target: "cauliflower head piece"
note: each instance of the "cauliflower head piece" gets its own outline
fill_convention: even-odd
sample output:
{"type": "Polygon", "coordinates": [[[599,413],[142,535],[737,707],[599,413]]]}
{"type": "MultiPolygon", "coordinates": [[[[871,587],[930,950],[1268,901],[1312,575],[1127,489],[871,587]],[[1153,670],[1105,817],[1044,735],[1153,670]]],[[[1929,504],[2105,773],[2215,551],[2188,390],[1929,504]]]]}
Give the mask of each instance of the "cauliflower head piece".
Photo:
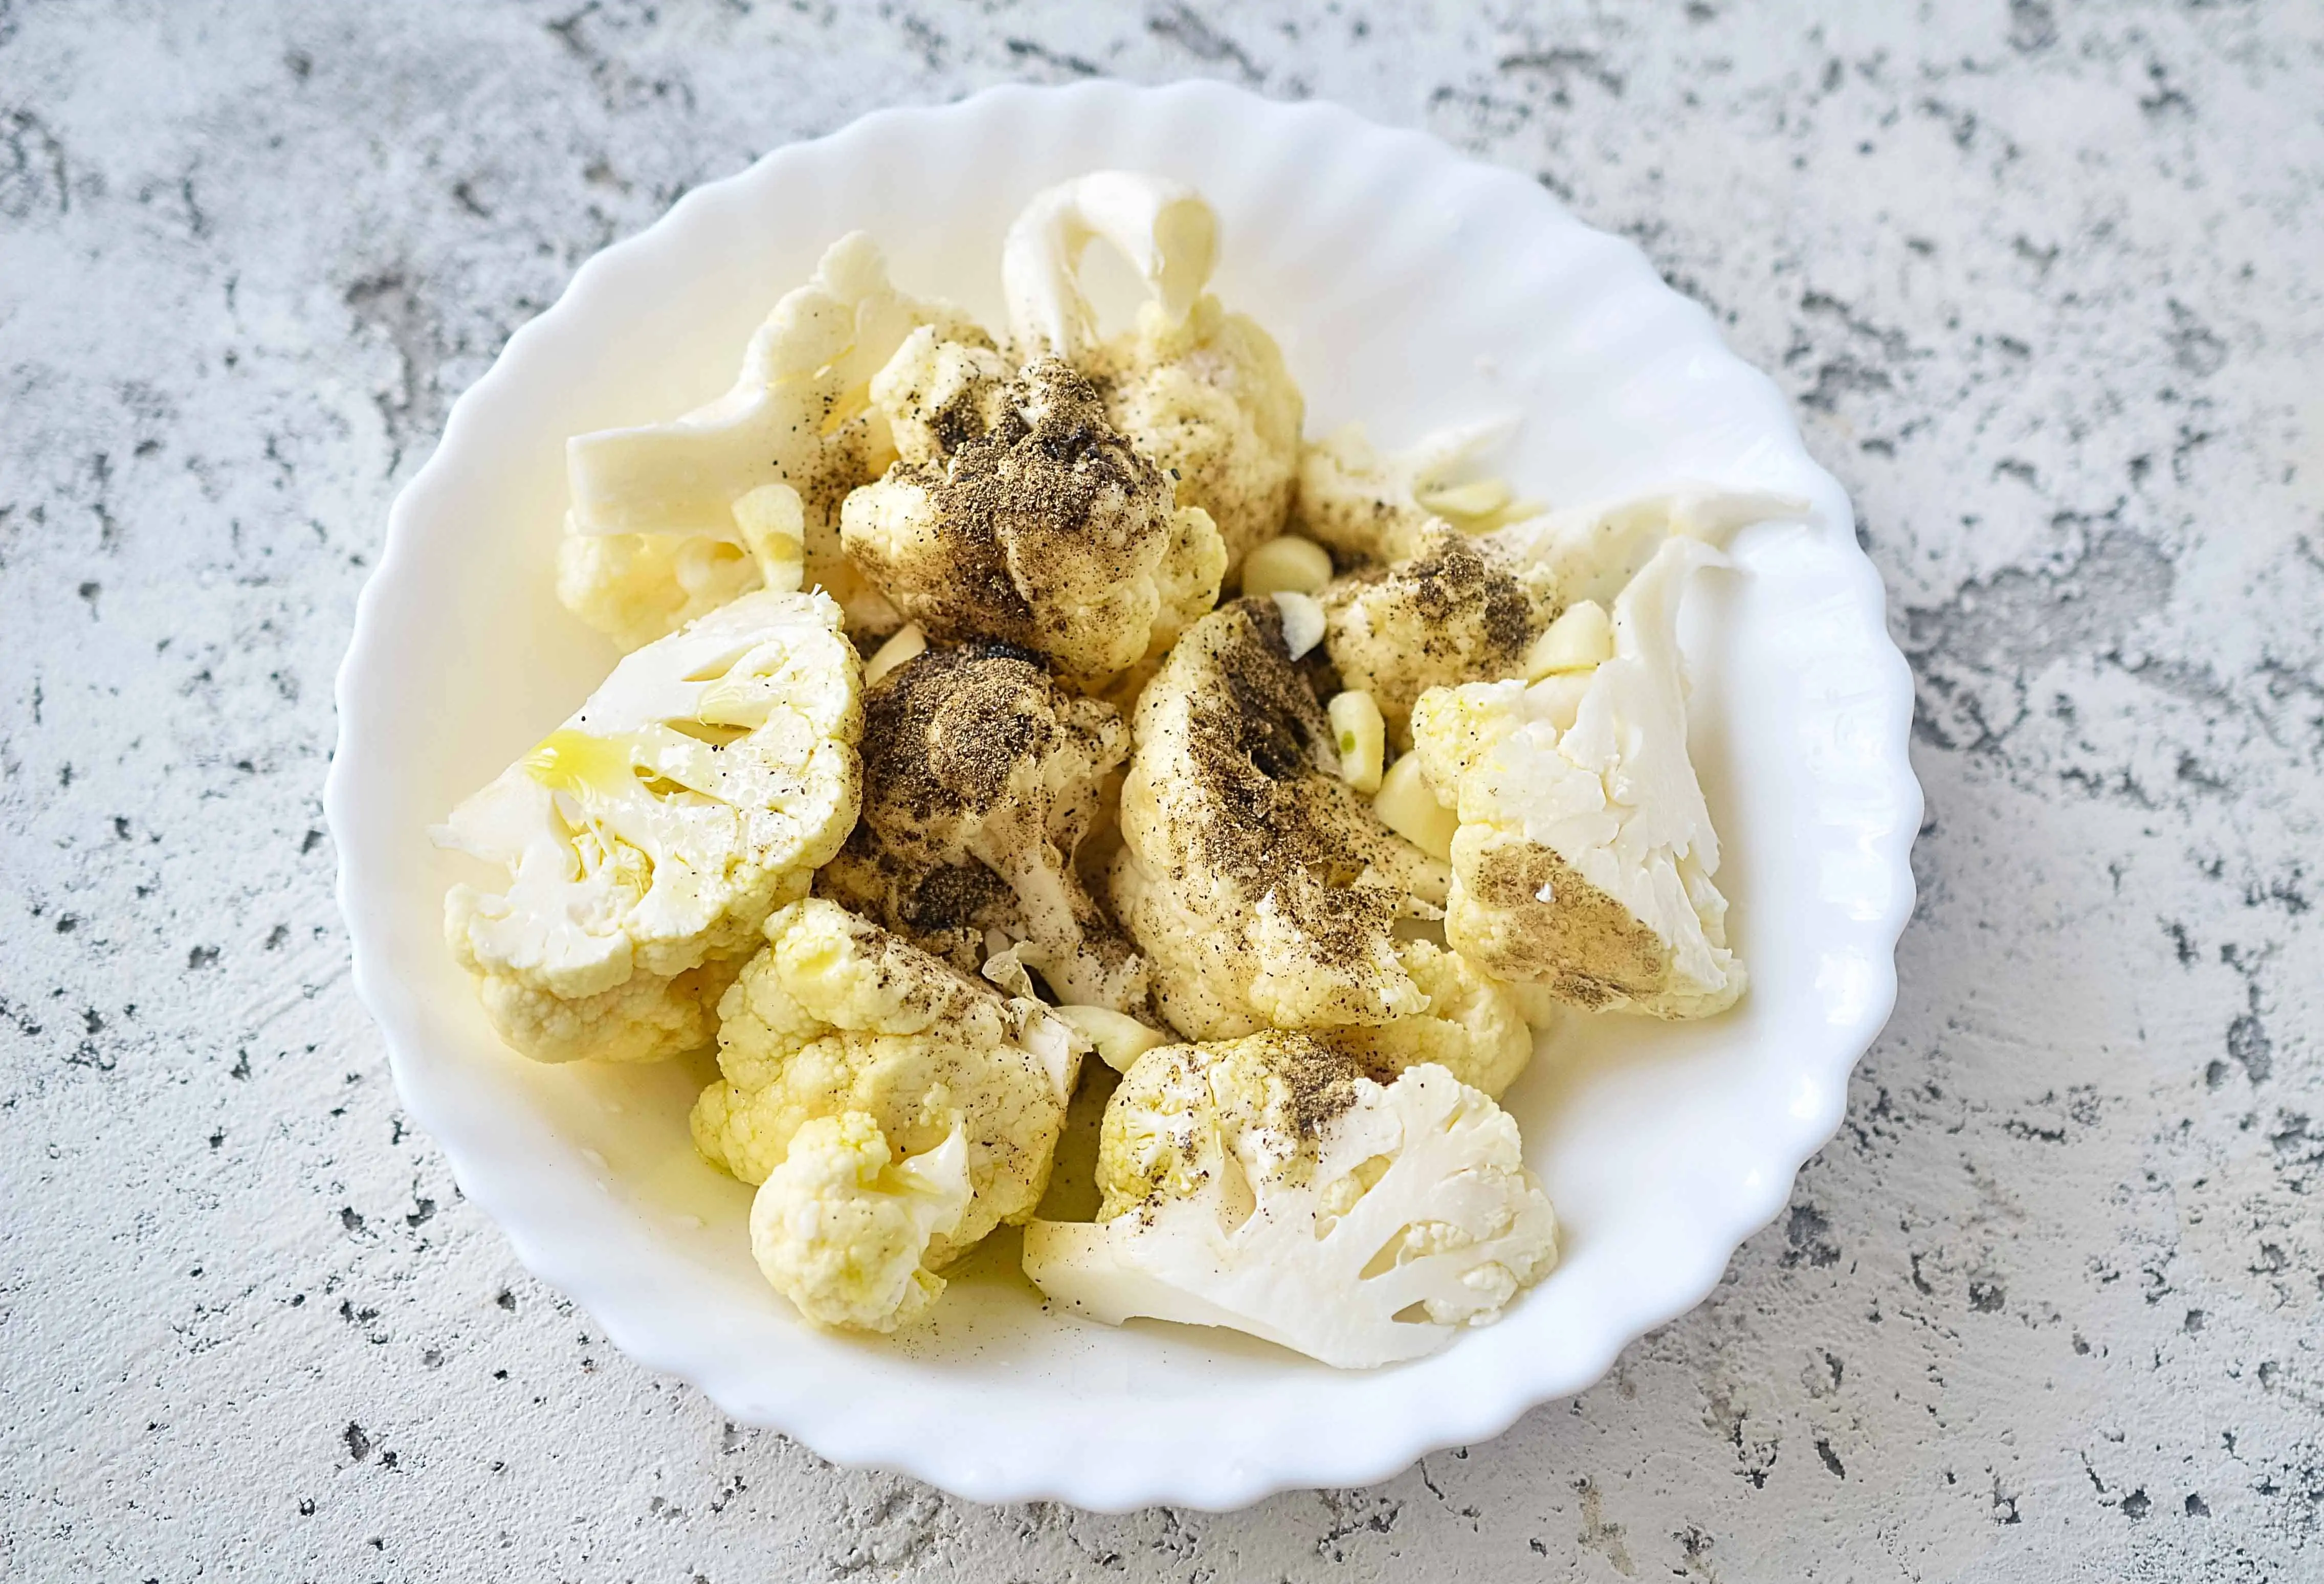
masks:
{"type": "Polygon", "coordinates": [[[506,870],[503,889],[456,884],[446,899],[446,935],[457,960],[475,976],[495,1030],[515,1049],[540,1060],[653,1060],[708,1043],[713,1008],[771,909],[807,892],[813,870],[838,852],[859,812],[860,669],[835,603],[824,594],[759,591],[625,657],[580,710],[521,760],[456,808],[436,840],[506,870]]]}
{"type": "Polygon", "coordinates": [[[1103,784],[1130,751],[1130,728],[1110,705],[1058,688],[1035,658],[1001,645],[973,643],[925,651],[881,677],[866,693],[863,814],[842,853],[818,875],[817,889],[972,974],[984,967],[990,934],[999,932],[1065,1001],[1135,1014],[1148,1010],[1147,967],[1130,941],[1091,897],[1074,870],[1074,855],[1098,812],[1103,784]]]}
{"type": "Polygon", "coordinates": [[[980,332],[973,339],[950,336],[933,324],[913,330],[869,386],[872,402],[887,420],[897,460],[912,466],[940,464],[963,445],[980,438],[1006,419],[1010,410],[1010,387],[1015,370],[980,332]]]}
{"type": "Polygon", "coordinates": [[[1463,1083],[1497,1101],[1529,1064],[1535,1049],[1534,1032],[1517,996],[1460,954],[1422,938],[1397,943],[1398,962],[1428,1000],[1425,1010],[1405,1014],[1385,1024],[1318,1030],[1318,1037],[1376,1072],[1397,1073],[1425,1063],[1443,1067],[1463,1083]]]}
{"type": "Polygon", "coordinates": [[[1450,878],[1443,865],[1390,832],[1340,774],[1333,729],[1285,638],[1287,596],[1243,598],[1213,612],[1187,631],[1140,697],[1119,812],[1121,847],[1109,876],[1117,914],[1150,962],[1161,1013],[1185,1036],[1221,1039],[1275,1028],[1380,1024],[1428,1005],[1397,952],[1397,920],[1426,915],[1444,898],[1450,878]]]}
{"type": "Polygon", "coordinates": [[[931,325],[946,340],[990,345],[990,338],[954,309],[912,299],[889,283],[883,257],[866,235],[853,234],[832,244],[809,282],[784,296],[750,341],[737,382],[724,397],[669,422],[574,436],[567,447],[571,509],[558,554],[558,597],[576,614],[627,648],[636,647],[767,581],[765,566],[734,512],[734,502],[764,485],[780,483],[797,493],[803,515],[805,577],[838,596],[857,626],[893,627],[894,618],[847,566],[838,544],[837,516],[846,493],[879,474],[893,453],[885,417],[871,401],[870,384],[915,328],[931,325]]]}
{"type": "Polygon", "coordinates": [[[1719,544],[1738,525],[1799,511],[1800,503],[1785,499],[1696,486],[1600,504],[1563,509],[1479,530],[1472,517],[1458,527],[1443,520],[1413,520],[1397,535],[1388,564],[1364,567],[1331,584],[1320,596],[1327,617],[1326,651],[1348,687],[1367,690],[1379,706],[1393,741],[1408,747],[1411,705],[1429,688],[1525,674],[1530,648],[1557,617],[1576,603],[1612,600],[1665,539],[1680,536],[1719,544]]]}
{"type": "Polygon", "coordinates": [[[1177,502],[1205,510],[1222,533],[1229,571],[1256,545],[1281,533],[1297,483],[1304,400],[1273,339],[1250,318],[1228,311],[1206,289],[1216,254],[1216,216],[1191,187],[1148,174],[1100,170],[1037,194],[1014,223],[1003,246],[1003,275],[1012,336],[1022,349],[1066,358],[1099,383],[1112,423],[1176,481],[1177,502]],[[1075,272],[1092,240],[1105,240],[1132,263],[1151,293],[1125,333],[1103,341],[1075,272]]]}
{"type": "MultiPolygon", "coordinates": [[[[999,640],[1041,655],[1070,683],[1087,691],[1136,664],[1215,601],[1225,557],[1216,531],[1201,510],[1174,506],[1168,478],[1115,429],[1091,384],[1062,361],[1032,362],[1007,389],[993,426],[919,464],[897,463],[883,478],[848,495],[841,514],[841,536],[848,555],[896,608],[936,639],[999,640]]],[[[982,411],[974,403],[954,400],[953,413],[982,411]]]]}
{"type": "Polygon", "coordinates": [[[1520,669],[1528,648],[1561,609],[1554,575],[1545,566],[1519,560],[1488,536],[1471,537],[1440,524],[1425,530],[1410,559],[1367,567],[1332,582],[1319,596],[1326,619],[1325,649],[1347,688],[1367,691],[1379,709],[1392,741],[1407,744],[1411,706],[1430,687],[1509,675],[1520,669]]]}
{"type": "Polygon", "coordinates": [[[1726,902],[1714,883],[1720,844],[1687,751],[1685,698],[1675,630],[1683,585],[1695,567],[1722,557],[1697,539],[1668,539],[1614,603],[1611,657],[1587,672],[1439,689],[1423,696],[1412,717],[1416,752],[1430,787],[1460,820],[1452,845],[1453,879],[1445,926],[1447,942],[1487,973],[1534,984],[1571,1004],[1681,1018],[1713,1015],[1744,992],[1746,970],[1726,943],[1726,902]]]}
{"type": "Polygon", "coordinates": [[[769,1282],[810,1320],[835,1328],[889,1332],[925,1318],[945,1285],[925,1263],[930,1242],[956,1229],[973,1198],[964,1132],[958,1126],[935,1148],[899,1162],[876,1119],[861,1111],[808,1119],[795,1131],[784,1160],[771,1171],[754,1197],[749,1223],[753,1257],[769,1282]]]}
{"type": "Polygon", "coordinates": [[[1371,445],[1361,424],[1352,423],[1304,447],[1290,530],[1328,548],[1341,564],[1401,561],[1420,554],[1425,539],[1441,529],[1479,533],[1528,514],[1504,481],[1490,477],[1456,483],[1453,476],[1508,439],[1514,426],[1505,419],[1437,430],[1403,452],[1383,455],[1371,445]]]}
{"type": "MultiPolygon", "coordinates": [[[[722,1076],[699,1096],[690,1119],[695,1144],[712,1163],[769,1193],[810,1122],[860,1116],[908,1165],[960,1137],[969,1198],[954,1220],[933,1215],[923,1223],[918,1268],[933,1273],[1002,1224],[1029,1218],[1044,1192],[1084,1041],[1035,1001],[1007,997],[831,901],[813,898],[788,905],[766,920],[766,946],[749,961],[719,1005],[718,1058],[722,1076]]],[[[818,1157],[783,1179],[773,1203],[793,1201],[811,1184],[852,1169],[841,1156],[853,1155],[879,1193],[893,1198],[868,1152],[818,1133],[808,1138],[818,1157]]],[[[888,1208],[865,1207],[862,1218],[901,1236],[888,1208]]],[[[825,1255],[787,1254],[787,1268],[804,1269],[825,1255]]],[[[892,1285],[879,1289],[903,1306],[915,1302],[910,1292],[892,1285]]],[[[941,1181],[940,1157],[927,1168],[930,1183],[941,1181]]],[[[800,1211],[788,1210],[785,1226],[797,1226],[800,1211]]]]}
{"type": "Polygon", "coordinates": [[[1389,1082],[1305,1034],[1272,1031],[1222,1044],[1161,1047],[1139,1058],[1114,1091],[1102,1127],[1098,1171],[1104,1199],[1096,1223],[1031,1222],[1025,1234],[1025,1272],[1052,1299],[1110,1324],[1139,1316],[1244,1331],[1342,1368],[1367,1368],[1435,1352],[1466,1327],[1490,1323],[1519,1292],[1545,1275],[1557,1260],[1555,1215],[1522,1157],[1517,1126],[1490,1099],[1433,1064],[1412,1065],[1389,1082]]]}

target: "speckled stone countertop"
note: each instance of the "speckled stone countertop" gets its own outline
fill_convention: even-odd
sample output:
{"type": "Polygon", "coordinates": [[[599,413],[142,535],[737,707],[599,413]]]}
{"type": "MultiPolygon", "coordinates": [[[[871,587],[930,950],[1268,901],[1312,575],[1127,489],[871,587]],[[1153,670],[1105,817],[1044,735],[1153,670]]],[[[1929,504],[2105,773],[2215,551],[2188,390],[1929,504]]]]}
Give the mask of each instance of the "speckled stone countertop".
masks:
{"type": "Polygon", "coordinates": [[[2299,4],[1492,5],[932,4],[78,5],[0,0],[0,1572],[13,1579],[2281,1579],[2324,1572],[2324,8],[2299,4]],[[329,686],[392,495],[429,451],[449,402],[595,248],[650,224],[685,189],[881,105],[1100,71],[1146,79],[1206,72],[1284,97],[1326,96],[1535,174],[1588,221],[1632,237],[1796,399],[1811,447],[1851,491],[1920,686],[1914,757],[1929,798],[1896,1017],[1855,1076],[1846,1125],[1702,1308],[1630,1348],[1604,1383],[1375,1489],[1288,1494],[1237,1515],[971,1506],[899,1478],[839,1470],[626,1362],[575,1309],[529,1279],[398,1107],[377,1039],[351,992],[318,794],[335,730],[329,686]]]}

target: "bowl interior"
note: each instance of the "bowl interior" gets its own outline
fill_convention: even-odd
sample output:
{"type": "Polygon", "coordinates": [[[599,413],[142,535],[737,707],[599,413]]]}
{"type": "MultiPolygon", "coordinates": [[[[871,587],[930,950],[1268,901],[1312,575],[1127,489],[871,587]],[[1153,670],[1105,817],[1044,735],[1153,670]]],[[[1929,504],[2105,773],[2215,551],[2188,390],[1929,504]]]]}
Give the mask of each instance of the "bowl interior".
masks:
{"type": "Polygon", "coordinates": [[[1773,387],[1723,350],[1706,315],[1664,287],[1632,248],[1575,223],[1532,183],[1323,108],[1276,106],[1217,88],[1140,91],[1110,86],[1076,92],[1003,92],[938,111],[887,114],[693,194],[649,234],[603,253],[458,405],[438,455],[401,501],[343,684],[344,739],[331,794],[361,988],[382,1022],[405,1097],[531,1267],[582,1301],[627,1350],[701,1384],[736,1417],[782,1426],[833,1458],[899,1466],[977,1497],[1059,1495],[1095,1506],[1167,1497],[1222,1505],[1282,1485],[1376,1478],[1430,1446],[1492,1432],[1533,1402],[1586,1385],[1625,1341],[1701,1297],[1738,1240],[1781,1207],[1795,1166],[1837,1124],[1845,1077],[1894,993],[1889,950],[1910,895],[1901,853],[1918,815],[1904,762],[1900,669],[1843,496],[1809,460],[1773,387]],[[1698,577],[1686,611],[1695,754],[1724,843],[1723,886],[1753,988],[1735,1012],[1702,1025],[1570,1018],[1506,1100],[1562,1218],[1564,1263],[1502,1321],[1418,1365],[1349,1376],[1231,1336],[1141,1323],[1117,1331],[1046,1312],[1003,1234],[967,1264],[929,1331],[889,1345],[815,1332],[762,1283],[747,1253],[748,1192],[693,1155],[684,1118],[708,1065],[541,1068],[503,1049],[440,941],[441,894],[468,866],[430,847],[426,828],[561,719],[603,677],[615,653],[558,606],[550,585],[569,434],[669,416],[724,391],[752,329],[838,235],[870,231],[908,290],[953,299],[997,323],[999,241],[1019,202],[1044,184],[1102,165],[1156,170],[1195,182],[1222,216],[1221,296],[1274,332],[1308,399],[1311,436],[1356,418],[1391,447],[1443,424],[1516,412],[1523,425],[1495,465],[1533,498],[1564,503],[1687,479],[1792,493],[1814,503],[1812,521],[1747,530],[1730,570],[1698,577]]]}

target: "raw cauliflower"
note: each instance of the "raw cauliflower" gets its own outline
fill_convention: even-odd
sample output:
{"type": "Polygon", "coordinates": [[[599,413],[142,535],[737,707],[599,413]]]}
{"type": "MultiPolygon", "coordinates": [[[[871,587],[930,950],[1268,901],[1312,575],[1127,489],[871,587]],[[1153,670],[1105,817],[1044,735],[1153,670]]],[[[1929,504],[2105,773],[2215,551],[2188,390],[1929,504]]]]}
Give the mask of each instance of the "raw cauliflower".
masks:
{"type": "Polygon", "coordinates": [[[1409,742],[1407,725],[1413,704],[1430,687],[1509,675],[1519,669],[1530,644],[1558,613],[1561,599],[1554,572],[1544,566],[1519,560],[1488,536],[1472,538],[1439,523],[1425,531],[1414,557],[1390,565],[1367,567],[1328,585],[1319,597],[1326,616],[1325,649],[1345,687],[1367,692],[1379,710],[1392,741],[1409,742]]]}
{"type": "Polygon", "coordinates": [[[1424,939],[1398,942],[1398,962],[1427,999],[1425,1010],[1406,1014],[1386,1024],[1317,1031],[1325,1043],[1377,1071],[1398,1072],[1423,1063],[1443,1066],[1463,1082],[1497,1101],[1528,1064],[1535,1049],[1534,1033],[1511,991],[1459,954],[1424,939]]]}
{"type": "Polygon", "coordinates": [[[1735,526],[1797,511],[1796,501],[1702,487],[1689,488],[1558,511],[1478,531],[1424,521],[1396,541],[1404,553],[1385,566],[1367,566],[1330,585],[1320,596],[1327,616],[1326,649],[1345,686],[1370,692],[1399,747],[1409,743],[1408,718],[1413,705],[1427,688],[1522,674],[1530,646],[1564,610],[1582,602],[1610,601],[1667,537],[1686,537],[1719,544],[1735,526]]]}
{"type": "Polygon", "coordinates": [[[1109,1324],[1139,1316],[1241,1330],[1343,1368],[1371,1368],[1437,1351],[1466,1327],[1490,1323],[1522,1289],[1543,1278],[1557,1260],[1555,1215],[1521,1156],[1517,1127],[1489,1098],[1435,1064],[1416,1064],[1387,1084],[1307,1035],[1274,1031],[1224,1044],[1161,1047],[1138,1059],[1113,1094],[1102,1128],[1098,1172],[1104,1200],[1096,1223],[1032,1222],[1025,1230],[1025,1272],[1051,1298],[1109,1324]]]}
{"type": "Polygon", "coordinates": [[[1371,447],[1361,424],[1350,424],[1304,448],[1290,530],[1328,548],[1341,564],[1403,561],[1419,553],[1425,538],[1440,528],[1480,532],[1524,514],[1506,483],[1493,478],[1454,484],[1452,475],[1507,438],[1512,427],[1506,422],[1489,422],[1437,431],[1404,452],[1383,455],[1371,447]]]}
{"type": "Polygon", "coordinates": [[[475,976],[493,1027],[512,1047],[540,1060],[652,1060],[708,1044],[713,1008],[773,907],[806,893],[814,869],[835,854],[858,815],[859,662],[840,630],[840,608],[825,594],[763,592],[747,595],[625,658],[567,723],[454,812],[436,840],[507,869],[504,890],[456,884],[446,897],[446,933],[456,957],[475,976]]]}
{"type": "Polygon", "coordinates": [[[1286,613],[1304,596],[1243,598],[1205,617],[1184,636],[1140,698],[1118,817],[1123,846],[1110,874],[1116,913],[1150,960],[1162,1015],[1191,1038],[1227,1038],[1265,1028],[1377,1024],[1427,1008],[1427,998],[1400,962],[1393,930],[1399,918],[1425,915],[1445,898],[1445,867],[1390,832],[1341,776],[1330,723],[1285,640],[1286,613]]]}
{"type": "Polygon", "coordinates": [[[1003,272],[1012,336],[1028,355],[1043,352],[1067,359],[1098,382],[1113,424],[1176,482],[1177,502],[1204,509],[1222,534],[1230,571],[1255,546],[1281,533],[1297,483],[1304,401],[1273,339],[1248,316],[1228,312],[1206,288],[1216,253],[1216,217],[1200,195],[1183,184],[1140,173],[1101,170],[1038,194],[1012,226],[1004,245],[1003,272]],[[1087,243],[1100,238],[1117,247],[1139,272],[1152,295],[1139,309],[1133,327],[1103,341],[1075,272],[1087,243]]]}
{"type": "Polygon", "coordinates": [[[956,1229],[972,1200],[964,1132],[956,1126],[935,1149],[892,1165],[893,1153],[876,1120],[863,1112],[807,1120],[794,1132],[785,1160],[771,1172],[754,1197],[750,1220],[752,1254],[768,1281],[811,1320],[826,1326],[889,1332],[924,1318],[945,1284],[924,1264],[930,1242],[956,1229]]]}
{"type": "MultiPolygon", "coordinates": [[[[722,1076],[699,1096],[690,1119],[696,1144],[708,1160],[747,1183],[773,1184],[807,1123],[858,1113],[878,1128],[892,1156],[922,1157],[961,1133],[970,1200],[949,1229],[930,1220],[919,1268],[933,1273],[1003,1223],[1027,1220],[1043,1194],[1084,1041],[1037,1002],[1007,997],[829,900],[807,899],[779,909],[765,923],[766,945],[743,969],[719,1005],[718,1057],[722,1076]]],[[[818,1164],[784,1180],[777,1202],[798,1192],[798,1182],[838,1168],[818,1164]]],[[[891,1287],[900,1305],[912,1303],[911,1294],[891,1287]]]]}
{"type": "Polygon", "coordinates": [[[1587,673],[1465,686],[1427,694],[1414,713],[1413,731],[1425,778],[1461,823],[1452,843],[1453,880],[1445,927],[1448,943],[1489,974],[1545,986],[1559,999],[1581,1006],[1689,1018],[1722,1011],[1744,992],[1746,971],[1726,943],[1725,900],[1715,886],[1719,844],[1689,754],[1676,625],[1682,586],[1695,566],[1721,558],[1699,540],[1669,539],[1614,603],[1611,658],[1587,673]]]}
{"type": "Polygon", "coordinates": [[[894,626],[893,618],[855,577],[839,551],[836,520],[847,492],[881,473],[892,454],[886,420],[871,403],[869,385],[915,327],[932,325],[945,340],[991,345],[984,333],[950,307],[914,300],[890,285],[879,248],[860,233],[832,244],[808,283],[784,296],[751,340],[735,385],[719,400],[669,422],[576,435],[567,446],[571,508],[558,553],[558,597],[577,615],[629,649],[650,640],[761,583],[761,568],[733,514],[734,502],[764,484],[784,483],[798,493],[804,510],[806,576],[839,597],[857,625],[894,626]]]}
{"type": "Polygon", "coordinates": [[[929,324],[913,331],[870,383],[871,401],[887,420],[898,460],[913,466],[941,463],[964,444],[982,437],[1009,416],[1012,368],[982,336],[964,340],[929,324]]]}
{"type": "Polygon", "coordinates": [[[1140,661],[1215,601],[1225,558],[1216,530],[1199,509],[1174,507],[1168,479],[1111,426],[1091,384],[1061,361],[1032,362],[1009,388],[993,428],[973,438],[960,437],[927,463],[898,463],[882,479],[849,494],[841,514],[841,536],[849,556],[895,607],[933,638],[998,640],[1042,655],[1071,685],[1091,690],[1140,661]]]}
{"type": "Polygon", "coordinates": [[[972,974],[984,966],[989,934],[998,931],[1066,1002],[1143,1013],[1148,1006],[1147,968],[1130,943],[1088,894],[1074,869],[1074,856],[1097,813],[1104,781],[1129,752],[1130,731],[1119,714],[1104,703],[1066,693],[1024,653],[990,643],[927,650],[885,675],[867,691],[862,817],[843,852],[818,877],[817,889],[972,974]]]}

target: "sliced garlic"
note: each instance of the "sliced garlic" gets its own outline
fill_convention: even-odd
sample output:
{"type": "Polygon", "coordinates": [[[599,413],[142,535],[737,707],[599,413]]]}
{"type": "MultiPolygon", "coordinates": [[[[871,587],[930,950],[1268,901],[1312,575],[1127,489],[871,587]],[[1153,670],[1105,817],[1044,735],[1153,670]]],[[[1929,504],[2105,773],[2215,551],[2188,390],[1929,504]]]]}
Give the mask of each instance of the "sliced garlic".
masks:
{"type": "Polygon", "coordinates": [[[924,652],[927,648],[926,635],[918,625],[915,623],[904,627],[881,644],[866,665],[862,683],[867,688],[890,672],[924,652]]]}
{"type": "Polygon", "coordinates": [[[1456,814],[1442,806],[1422,772],[1419,755],[1406,753],[1387,769],[1373,805],[1376,815],[1392,831],[1434,858],[1449,861],[1451,843],[1459,824],[1456,814]]]}
{"type": "Polygon", "coordinates": [[[1613,638],[1610,620],[1605,608],[1595,601],[1585,600],[1569,606],[1530,646],[1526,659],[1525,675],[1529,681],[1561,673],[1590,670],[1613,657],[1613,638]]]}
{"type": "Polygon", "coordinates": [[[1090,1040],[1101,1060],[1117,1073],[1126,1073],[1139,1056],[1168,1042],[1167,1036],[1125,1014],[1094,1005],[1065,1004],[1052,1008],[1054,1015],[1090,1040]]]}
{"type": "Polygon", "coordinates": [[[1318,593],[1332,578],[1333,566],[1329,552],[1314,541],[1297,535],[1283,535],[1257,546],[1244,559],[1241,575],[1241,588],[1246,596],[1286,592],[1312,594],[1318,593]]]}
{"type": "Polygon", "coordinates": [[[1352,689],[1335,694],[1327,706],[1327,714],[1334,735],[1342,778],[1359,793],[1370,794],[1380,789],[1385,750],[1385,723],[1382,713],[1370,692],[1352,689]]]}

